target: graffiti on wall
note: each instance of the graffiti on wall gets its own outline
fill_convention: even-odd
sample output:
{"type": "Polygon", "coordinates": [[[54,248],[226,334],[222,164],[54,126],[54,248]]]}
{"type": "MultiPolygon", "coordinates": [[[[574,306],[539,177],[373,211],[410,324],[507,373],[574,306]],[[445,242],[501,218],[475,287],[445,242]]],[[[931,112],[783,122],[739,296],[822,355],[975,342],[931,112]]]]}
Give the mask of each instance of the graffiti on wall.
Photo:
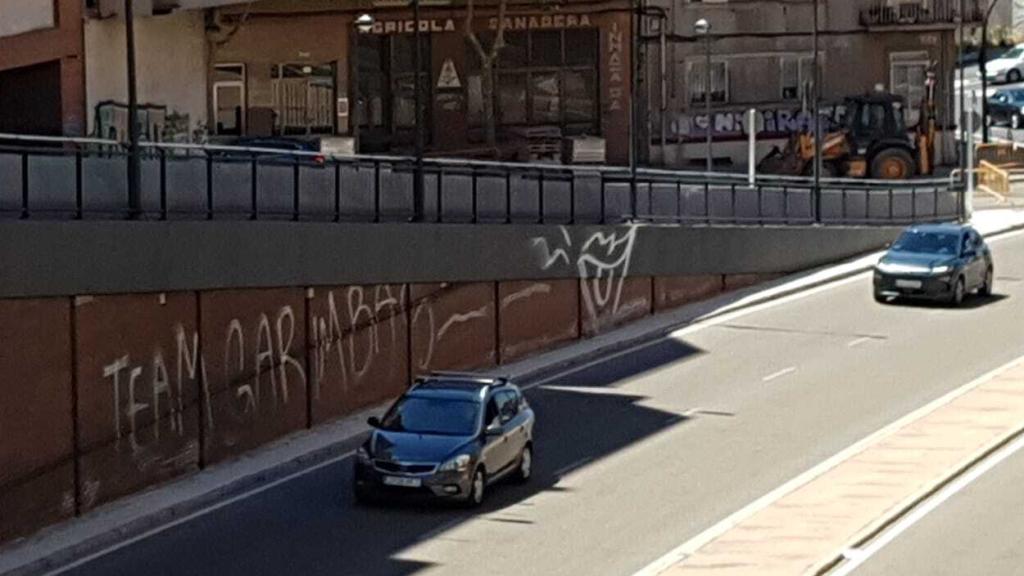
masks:
{"type": "Polygon", "coordinates": [[[620,228],[611,232],[597,231],[576,245],[568,228],[560,227],[561,237],[553,243],[544,237],[533,238],[532,243],[541,256],[541,270],[548,270],[559,265],[574,267],[581,283],[581,296],[586,313],[593,319],[598,317],[602,311],[609,311],[614,315],[631,312],[623,309],[622,295],[636,244],[638,227],[630,224],[623,232],[620,228]]]}
{"type": "Polygon", "coordinates": [[[390,364],[395,362],[393,355],[400,347],[404,353],[403,334],[400,330],[401,316],[407,308],[407,285],[376,285],[372,286],[352,286],[342,289],[326,291],[326,308],[313,309],[310,314],[311,346],[311,393],[314,401],[321,400],[324,385],[334,385],[327,376],[329,369],[336,368],[338,373],[337,385],[342,393],[354,386],[380,363],[390,364]]]}
{"type": "MultiPolygon", "coordinates": [[[[758,139],[785,138],[795,133],[813,130],[813,113],[805,110],[785,108],[769,108],[758,111],[756,125],[758,139]]],[[[743,110],[713,112],[711,121],[712,136],[717,139],[742,139],[747,137],[749,133],[748,111],[743,110]]],[[[700,141],[706,138],[709,118],[704,114],[679,114],[671,121],[670,128],[671,134],[680,141],[700,141]]],[[[831,107],[823,107],[820,114],[823,120],[822,129],[829,130],[835,127],[835,109],[831,107]]]]}

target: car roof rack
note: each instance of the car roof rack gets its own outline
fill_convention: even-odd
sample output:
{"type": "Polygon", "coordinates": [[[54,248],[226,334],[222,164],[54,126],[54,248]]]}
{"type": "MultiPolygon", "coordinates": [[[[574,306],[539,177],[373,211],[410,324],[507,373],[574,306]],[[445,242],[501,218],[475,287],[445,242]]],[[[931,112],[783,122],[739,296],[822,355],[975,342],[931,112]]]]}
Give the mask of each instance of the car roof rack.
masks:
{"type": "Polygon", "coordinates": [[[509,383],[509,377],[504,375],[494,376],[488,376],[483,374],[463,371],[455,371],[440,370],[432,371],[425,375],[419,375],[414,379],[414,383],[421,383],[432,377],[443,377],[458,378],[483,382],[488,382],[495,386],[501,386],[509,383]]]}

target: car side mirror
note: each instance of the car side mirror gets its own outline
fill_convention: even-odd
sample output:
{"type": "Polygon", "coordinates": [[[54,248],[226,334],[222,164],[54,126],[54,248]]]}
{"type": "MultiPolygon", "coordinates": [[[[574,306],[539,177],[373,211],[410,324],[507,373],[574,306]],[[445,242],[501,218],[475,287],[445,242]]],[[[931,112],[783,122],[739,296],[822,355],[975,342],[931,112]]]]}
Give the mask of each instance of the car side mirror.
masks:
{"type": "Polygon", "coordinates": [[[379,428],[381,424],[381,423],[378,417],[374,416],[368,418],[367,423],[370,426],[374,428],[379,428]]]}
{"type": "Polygon", "coordinates": [[[499,420],[495,420],[488,425],[485,429],[484,433],[486,437],[500,436],[503,430],[501,424],[499,420]]]}

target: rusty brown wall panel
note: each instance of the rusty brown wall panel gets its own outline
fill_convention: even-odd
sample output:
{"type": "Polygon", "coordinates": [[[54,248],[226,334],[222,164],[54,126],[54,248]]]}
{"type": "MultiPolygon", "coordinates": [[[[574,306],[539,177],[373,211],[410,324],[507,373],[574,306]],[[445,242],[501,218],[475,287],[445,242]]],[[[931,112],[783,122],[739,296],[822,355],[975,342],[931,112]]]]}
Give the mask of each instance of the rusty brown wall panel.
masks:
{"type": "Polygon", "coordinates": [[[199,390],[200,374],[196,298],[194,292],[127,295],[76,298],[74,308],[76,332],[78,419],[78,445],[81,476],[79,499],[85,509],[197,468],[199,455],[199,390]]]}
{"type": "Polygon", "coordinates": [[[651,314],[652,310],[652,277],[619,278],[609,276],[602,278],[585,279],[579,282],[581,294],[581,307],[583,335],[587,337],[602,333],[615,327],[651,314]]]}
{"type": "Polygon", "coordinates": [[[0,300],[0,438],[0,541],[30,532],[49,523],[71,516],[74,512],[73,441],[70,315],[70,299],[57,298],[33,300],[0,300]]]}
{"type": "Polygon", "coordinates": [[[207,386],[203,393],[211,411],[203,420],[204,429],[203,440],[204,462],[214,463],[305,427],[308,422],[307,391],[307,351],[305,297],[304,289],[285,289],[214,291],[200,293],[201,326],[200,330],[204,357],[207,365],[207,386]]]}
{"type": "Polygon", "coordinates": [[[739,274],[735,275],[726,275],[724,278],[724,287],[725,291],[730,291],[751,286],[776,279],[782,276],[782,274],[739,274]]]}
{"type": "Polygon", "coordinates": [[[412,372],[422,373],[432,370],[454,370],[479,368],[493,366],[496,361],[495,283],[464,283],[466,284],[414,285],[410,287],[411,306],[412,372]]]}
{"type": "Polygon", "coordinates": [[[579,337],[579,283],[575,280],[499,282],[499,299],[500,303],[499,330],[502,362],[507,362],[579,337]]]}
{"type": "Polygon", "coordinates": [[[400,394],[408,385],[408,287],[404,285],[377,285],[373,286],[324,287],[311,290],[307,305],[309,317],[309,373],[312,423],[317,424],[400,394]]]}
{"type": "Polygon", "coordinates": [[[655,311],[666,310],[694,302],[705,300],[719,294],[723,291],[723,276],[715,275],[682,276],[674,277],[655,277],[655,311]]]}

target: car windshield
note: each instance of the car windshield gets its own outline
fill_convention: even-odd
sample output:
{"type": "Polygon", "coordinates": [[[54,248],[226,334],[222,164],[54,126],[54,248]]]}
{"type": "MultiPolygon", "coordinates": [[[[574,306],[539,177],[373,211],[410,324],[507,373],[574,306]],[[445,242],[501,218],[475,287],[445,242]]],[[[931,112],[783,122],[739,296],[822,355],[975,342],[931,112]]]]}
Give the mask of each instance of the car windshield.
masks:
{"type": "Polygon", "coordinates": [[[474,434],[477,428],[480,408],[480,404],[472,401],[451,399],[414,397],[410,396],[402,399],[391,409],[381,422],[381,428],[390,431],[437,435],[468,436],[474,434]]]}
{"type": "Polygon", "coordinates": [[[1019,48],[1019,47],[1011,50],[1005,53],[1000,59],[1015,59],[1020,57],[1024,52],[1024,48],[1019,48]]]}
{"type": "Polygon", "coordinates": [[[892,247],[892,251],[899,252],[929,253],[953,255],[957,252],[958,238],[957,234],[945,232],[911,231],[903,233],[892,247]]]}

